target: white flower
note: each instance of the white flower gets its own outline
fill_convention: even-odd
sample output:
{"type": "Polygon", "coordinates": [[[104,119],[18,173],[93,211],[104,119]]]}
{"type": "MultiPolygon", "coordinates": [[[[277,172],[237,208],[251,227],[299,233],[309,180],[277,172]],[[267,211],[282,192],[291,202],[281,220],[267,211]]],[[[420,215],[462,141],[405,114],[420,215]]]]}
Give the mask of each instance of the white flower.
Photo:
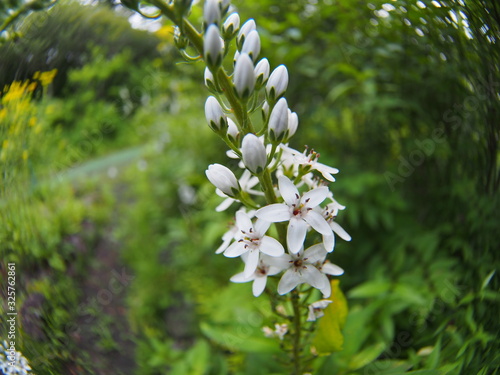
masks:
{"type": "Polygon", "coordinates": [[[275,326],[275,330],[271,330],[273,329],[267,326],[262,328],[262,330],[264,333],[265,337],[272,338],[277,337],[281,340],[283,340],[284,335],[288,332],[288,325],[284,323],[280,324],[276,323],[275,326]]]}
{"type": "Polygon", "coordinates": [[[278,293],[282,295],[287,293],[295,288],[298,284],[306,283],[321,291],[324,298],[328,298],[331,294],[331,285],[326,275],[340,276],[344,273],[343,269],[325,260],[327,255],[323,244],[316,244],[303,251],[302,250],[297,254],[285,254],[278,259],[282,262],[287,261],[289,265],[287,270],[282,277],[278,286],[278,293]]]}
{"type": "Polygon", "coordinates": [[[257,267],[254,273],[248,277],[245,276],[244,272],[239,273],[231,277],[230,281],[237,283],[241,283],[253,281],[252,290],[254,296],[257,297],[261,295],[265,288],[267,281],[267,277],[275,275],[282,271],[282,268],[273,265],[272,260],[273,258],[263,254],[260,259],[257,267]]]}
{"type": "Polygon", "coordinates": [[[255,62],[259,56],[261,47],[260,38],[257,30],[251,30],[246,37],[241,50],[241,53],[247,53],[252,59],[255,62]]]}
{"type": "Polygon", "coordinates": [[[221,12],[218,0],[206,0],[204,4],[204,8],[203,15],[206,28],[213,24],[217,24],[220,22],[221,16],[221,12]]]}
{"type": "Polygon", "coordinates": [[[314,321],[323,316],[324,316],[324,312],[323,311],[329,304],[333,302],[334,301],[324,299],[320,300],[313,303],[308,306],[309,311],[308,314],[307,321],[314,321]]]}
{"type": "MultiPolygon", "coordinates": [[[[229,246],[232,240],[236,239],[237,238],[237,234],[239,231],[238,226],[234,223],[232,223],[228,230],[224,234],[221,238],[223,242],[216,251],[217,252],[214,253],[219,254],[225,251],[229,246]]],[[[253,218],[255,213],[255,210],[251,210],[247,212],[247,214],[249,218],[253,218]]],[[[241,211],[246,212],[242,208],[241,211]]]]}
{"type": "Polygon", "coordinates": [[[253,173],[261,173],[266,166],[267,162],[267,155],[266,150],[261,140],[255,135],[251,133],[249,133],[243,138],[241,150],[242,154],[242,160],[247,169],[249,169],[253,173]]]}
{"type": "Polygon", "coordinates": [[[231,197],[234,197],[238,195],[241,189],[237,179],[232,171],[228,168],[222,165],[218,164],[211,164],[205,172],[207,177],[214,186],[219,189],[225,194],[231,197]]]}
{"type": "Polygon", "coordinates": [[[253,30],[256,30],[256,24],[254,20],[250,19],[244,23],[240,29],[240,30],[236,39],[237,43],[238,50],[241,50],[247,35],[253,30]]]}
{"type": "Polygon", "coordinates": [[[209,96],[206,101],[205,106],[205,113],[206,119],[210,127],[216,132],[224,131],[228,127],[227,116],[223,112],[222,108],[217,99],[213,96],[209,96]]]}
{"type": "Polygon", "coordinates": [[[205,61],[207,65],[212,71],[220,66],[222,62],[224,46],[223,45],[223,41],[220,35],[218,27],[214,23],[207,28],[204,37],[204,55],[205,61]]]}
{"type": "Polygon", "coordinates": [[[255,272],[259,263],[260,252],[275,257],[281,256],[284,252],[284,248],[276,239],[264,235],[271,223],[258,219],[254,225],[248,215],[242,211],[236,212],[236,223],[241,233],[241,237],[224,251],[224,255],[228,257],[237,257],[248,252],[244,272],[244,276],[247,278],[255,272]]]}
{"type": "Polygon", "coordinates": [[[252,61],[248,54],[241,52],[236,61],[234,72],[233,81],[235,86],[236,92],[240,98],[245,99],[249,97],[253,93],[256,81],[254,70],[254,66],[252,61]]]}
{"type": "Polygon", "coordinates": [[[286,99],[281,97],[278,101],[271,112],[269,120],[269,135],[270,139],[274,142],[283,140],[287,130],[288,130],[289,116],[289,111],[286,99]]]}
{"type": "MultiPolygon", "coordinates": [[[[327,187],[320,187],[307,192],[301,197],[295,185],[286,176],[279,176],[278,181],[280,193],[286,203],[271,204],[260,209],[256,212],[256,217],[272,222],[276,222],[289,221],[287,233],[287,245],[290,252],[294,254],[298,252],[302,248],[306,235],[308,224],[318,232],[322,234],[324,238],[332,235],[332,230],[322,215],[312,209],[318,206],[327,196],[329,191],[327,187]]],[[[328,246],[327,242],[324,247],[328,246]]]]}
{"type": "Polygon", "coordinates": [[[289,154],[293,156],[296,163],[300,165],[309,167],[312,170],[316,170],[322,174],[325,179],[332,182],[335,181],[334,177],[331,175],[339,172],[339,170],[337,169],[318,162],[319,154],[312,150],[306,155],[307,150],[302,153],[285,145],[280,145],[284,152],[289,154]]]}
{"type": "Polygon", "coordinates": [[[270,66],[269,62],[267,58],[262,58],[257,64],[254,70],[255,75],[256,79],[256,85],[259,87],[263,85],[268,79],[270,70],[270,66]]]}
{"type": "Polygon", "coordinates": [[[228,16],[222,27],[222,31],[224,36],[226,39],[230,39],[238,32],[240,24],[240,18],[238,14],[239,13],[232,13],[232,14],[228,16]]]}
{"type": "Polygon", "coordinates": [[[285,65],[281,65],[274,69],[270,76],[266,86],[266,93],[269,101],[274,102],[279,98],[284,95],[288,85],[288,79],[289,81],[288,73],[287,69],[285,65]]]}

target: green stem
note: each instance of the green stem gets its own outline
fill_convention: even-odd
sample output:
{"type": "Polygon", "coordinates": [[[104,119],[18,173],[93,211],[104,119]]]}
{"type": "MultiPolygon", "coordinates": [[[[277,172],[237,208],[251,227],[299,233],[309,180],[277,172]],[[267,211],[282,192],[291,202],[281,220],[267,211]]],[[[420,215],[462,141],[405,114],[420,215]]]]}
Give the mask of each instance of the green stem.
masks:
{"type": "Polygon", "coordinates": [[[301,322],[300,299],[299,293],[296,288],[292,292],[292,303],[294,314],[294,319],[293,323],[295,327],[294,332],[292,353],[293,375],[301,375],[301,337],[302,329],[301,322]]]}

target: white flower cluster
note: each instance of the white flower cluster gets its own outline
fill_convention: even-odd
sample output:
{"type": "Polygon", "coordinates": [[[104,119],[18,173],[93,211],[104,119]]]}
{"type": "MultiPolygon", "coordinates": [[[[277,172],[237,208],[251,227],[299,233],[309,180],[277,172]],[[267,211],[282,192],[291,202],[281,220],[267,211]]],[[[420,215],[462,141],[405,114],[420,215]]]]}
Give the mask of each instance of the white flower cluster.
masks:
{"type": "Polygon", "coordinates": [[[11,375],[32,374],[31,369],[26,358],[21,353],[10,348],[6,340],[4,340],[2,349],[0,352],[0,369],[1,373],[7,375],[11,375]]]}
{"type": "MultiPolygon", "coordinates": [[[[244,271],[230,278],[234,282],[253,282],[253,294],[258,297],[265,289],[268,276],[281,276],[278,286],[278,293],[284,295],[304,282],[320,290],[326,299],[332,294],[328,275],[338,276],[344,273],[342,269],[326,260],[328,253],[333,251],[335,244],[335,234],[349,242],[351,238],[335,220],[338,211],[345,208],[336,201],[327,184],[336,180],[333,176],[338,170],[318,162],[319,154],[312,150],[301,152],[289,147],[288,142],[296,132],[299,123],[297,114],[291,111],[284,96],[287,90],[289,78],[287,69],[283,64],[271,71],[269,61],[265,58],[259,59],[261,44],[255,21],[251,18],[240,27],[240,16],[236,13],[232,13],[222,20],[229,7],[227,2],[218,0],[206,0],[204,8],[204,58],[207,65],[205,72],[205,84],[213,94],[206,100],[205,111],[208,124],[231,148],[229,155],[240,160],[239,165],[243,170],[239,179],[228,167],[218,164],[210,165],[205,174],[225,200],[217,207],[217,211],[223,211],[237,201],[244,205],[235,214],[236,223],[222,238],[223,244],[215,251],[229,257],[241,257],[245,264],[244,271]],[[243,118],[250,123],[250,117],[246,114],[261,109],[264,124],[257,131],[252,125],[245,122],[224,98],[229,87],[221,87],[218,77],[231,42],[235,37],[237,49],[234,58],[234,68],[230,82],[233,98],[238,101],[245,112],[243,118]],[[279,231],[269,232],[272,223],[281,223],[281,242],[275,238],[279,231]],[[305,249],[306,237],[310,234],[308,243],[313,243],[314,233],[318,233],[321,241],[305,249]],[[268,204],[263,206],[254,202],[261,200],[265,194],[268,204]]],[[[315,315],[312,310],[311,321],[315,315]]]]}

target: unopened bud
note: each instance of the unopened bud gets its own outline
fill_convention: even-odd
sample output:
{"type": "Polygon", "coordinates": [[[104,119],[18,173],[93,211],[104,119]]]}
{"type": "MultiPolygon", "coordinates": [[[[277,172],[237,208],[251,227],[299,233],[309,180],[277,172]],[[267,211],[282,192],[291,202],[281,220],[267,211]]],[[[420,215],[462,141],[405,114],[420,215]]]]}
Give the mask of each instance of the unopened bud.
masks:
{"type": "Polygon", "coordinates": [[[281,98],[276,104],[271,112],[269,120],[269,137],[272,142],[279,142],[283,140],[285,136],[288,129],[289,116],[288,113],[289,109],[285,98],[281,98]]]}
{"type": "Polygon", "coordinates": [[[226,20],[223,25],[222,27],[222,31],[223,37],[225,40],[230,40],[236,35],[239,30],[240,24],[240,18],[238,14],[239,13],[232,13],[226,20]]]}
{"type": "Polygon", "coordinates": [[[247,169],[256,174],[260,173],[265,169],[267,162],[267,157],[265,148],[262,142],[255,134],[249,133],[243,138],[241,152],[242,150],[242,158],[243,162],[247,169]]]}
{"type": "Polygon", "coordinates": [[[237,94],[240,99],[247,99],[253,92],[256,82],[253,63],[250,57],[245,53],[241,53],[238,58],[235,65],[234,74],[233,78],[236,91],[237,94]]]}
{"type": "Polygon", "coordinates": [[[221,11],[220,7],[219,2],[218,0],[206,0],[204,4],[204,9],[203,14],[205,29],[207,29],[210,25],[214,24],[218,25],[221,19],[221,11]]]}
{"type": "Polygon", "coordinates": [[[233,120],[229,118],[227,118],[228,124],[227,135],[232,142],[234,143],[236,142],[239,135],[239,130],[237,126],[233,120]]]}
{"type": "Polygon", "coordinates": [[[238,34],[236,41],[238,50],[242,50],[241,49],[247,36],[252,30],[256,30],[256,24],[254,20],[250,19],[242,25],[238,34]]]}
{"type": "Polygon", "coordinates": [[[299,121],[297,113],[289,111],[288,122],[288,131],[286,136],[287,140],[291,138],[296,132],[298,125],[299,121]]]}
{"type": "Polygon", "coordinates": [[[264,124],[267,120],[268,120],[269,116],[270,107],[267,101],[264,101],[264,103],[262,107],[262,116],[264,124]]]}
{"type": "Polygon", "coordinates": [[[211,71],[215,71],[221,65],[223,56],[223,42],[220,36],[219,29],[215,24],[210,25],[205,33],[204,40],[204,55],[205,61],[207,65],[211,71]]]}
{"type": "Polygon", "coordinates": [[[226,14],[229,9],[231,0],[219,0],[219,5],[221,10],[221,14],[224,15],[226,14]]]}
{"type": "Polygon", "coordinates": [[[207,177],[211,183],[225,194],[231,197],[237,196],[241,189],[237,179],[232,171],[228,168],[220,164],[211,164],[205,172],[207,177]]]}
{"type": "Polygon", "coordinates": [[[284,65],[280,65],[272,72],[267,83],[266,87],[266,91],[267,97],[269,102],[274,103],[278,99],[283,96],[287,88],[288,84],[288,73],[287,69],[284,65]]]}
{"type": "Polygon", "coordinates": [[[228,126],[227,117],[224,113],[221,106],[215,97],[209,96],[206,101],[205,106],[205,111],[206,119],[210,127],[217,133],[225,133],[228,126]]]}
{"type": "Polygon", "coordinates": [[[256,82],[256,87],[260,88],[267,81],[269,76],[270,68],[269,62],[266,58],[262,58],[256,66],[254,72],[255,72],[256,82]]]}
{"type": "Polygon", "coordinates": [[[246,37],[241,50],[242,53],[246,53],[251,57],[254,62],[256,61],[260,53],[261,46],[259,34],[258,34],[257,30],[251,30],[246,37]]]}

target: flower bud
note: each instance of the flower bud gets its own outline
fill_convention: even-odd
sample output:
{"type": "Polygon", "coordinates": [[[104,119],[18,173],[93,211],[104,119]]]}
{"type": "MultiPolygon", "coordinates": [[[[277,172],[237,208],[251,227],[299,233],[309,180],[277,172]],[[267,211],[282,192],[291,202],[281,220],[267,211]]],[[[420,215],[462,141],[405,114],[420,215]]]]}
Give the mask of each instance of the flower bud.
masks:
{"type": "Polygon", "coordinates": [[[217,91],[216,89],[214,77],[208,67],[206,67],[204,73],[204,80],[205,84],[208,89],[213,91],[217,91]]]}
{"type": "Polygon", "coordinates": [[[280,65],[272,72],[267,83],[266,88],[266,92],[269,103],[274,103],[278,99],[283,96],[287,88],[288,84],[288,74],[287,69],[284,65],[280,65]]]}
{"type": "Polygon", "coordinates": [[[256,24],[254,20],[250,19],[242,25],[239,32],[236,41],[238,51],[239,50],[241,50],[247,35],[253,30],[256,30],[256,24]]]}
{"type": "Polygon", "coordinates": [[[240,52],[238,51],[236,51],[233,59],[233,66],[235,66],[238,59],[240,55],[240,52]]]}
{"type": "Polygon", "coordinates": [[[262,142],[255,134],[249,133],[243,138],[241,152],[242,150],[242,160],[245,165],[247,169],[256,174],[261,173],[265,169],[267,162],[267,157],[265,148],[262,142]]]}
{"type": "Polygon", "coordinates": [[[210,25],[205,33],[204,40],[204,54],[205,62],[212,72],[217,69],[221,65],[223,56],[223,42],[220,36],[218,27],[215,24],[210,25]]]}
{"type": "Polygon", "coordinates": [[[237,126],[232,119],[228,118],[227,117],[228,124],[227,135],[230,140],[234,143],[235,143],[239,135],[239,130],[237,126]]]}
{"type": "Polygon", "coordinates": [[[211,183],[225,194],[231,197],[236,197],[241,189],[237,179],[232,171],[228,168],[220,164],[211,164],[205,172],[207,177],[211,183]]]}
{"type": "Polygon", "coordinates": [[[234,74],[233,80],[235,85],[236,93],[240,99],[247,99],[253,93],[256,81],[255,76],[253,63],[250,57],[245,53],[241,53],[238,58],[235,65],[234,74]]]}
{"type": "Polygon", "coordinates": [[[220,7],[219,2],[218,0],[206,0],[204,4],[204,9],[203,14],[205,29],[207,29],[210,25],[215,24],[219,24],[221,17],[221,11],[220,7]]]}
{"type": "Polygon", "coordinates": [[[267,119],[268,121],[269,115],[270,107],[267,101],[264,101],[264,103],[262,107],[262,114],[263,122],[266,123],[267,119]]]}
{"type": "Polygon", "coordinates": [[[188,45],[188,39],[181,34],[180,29],[176,26],[174,29],[174,42],[176,46],[179,50],[181,50],[185,49],[188,45]]]}
{"type": "Polygon", "coordinates": [[[239,13],[232,13],[226,20],[223,25],[222,27],[222,31],[223,37],[225,40],[229,40],[233,38],[239,30],[240,22],[240,18],[238,14],[239,13]]]}
{"type": "Polygon", "coordinates": [[[288,129],[289,116],[288,111],[289,111],[286,99],[282,97],[276,104],[271,112],[269,120],[269,137],[272,142],[279,142],[283,140],[285,136],[288,129]]]}
{"type": "Polygon", "coordinates": [[[231,1],[229,0],[219,0],[219,5],[221,10],[221,14],[224,15],[226,14],[229,9],[231,1]]]}
{"type": "Polygon", "coordinates": [[[295,112],[291,112],[289,109],[288,124],[288,131],[286,137],[288,139],[289,139],[295,134],[298,127],[299,119],[298,121],[298,116],[295,112]]]}
{"type": "Polygon", "coordinates": [[[260,52],[261,46],[259,34],[258,34],[257,30],[253,30],[248,33],[248,34],[245,39],[241,50],[242,53],[247,53],[252,59],[254,63],[257,59],[260,52]]]}
{"type": "Polygon", "coordinates": [[[270,69],[269,60],[268,62],[267,58],[262,58],[256,66],[254,70],[256,79],[256,87],[260,87],[268,80],[270,69]]]}
{"type": "Polygon", "coordinates": [[[209,96],[206,101],[205,106],[205,111],[206,119],[209,125],[216,133],[220,133],[225,132],[228,126],[227,116],[224,114],[221,106],[215,97],[209,96]]]}

